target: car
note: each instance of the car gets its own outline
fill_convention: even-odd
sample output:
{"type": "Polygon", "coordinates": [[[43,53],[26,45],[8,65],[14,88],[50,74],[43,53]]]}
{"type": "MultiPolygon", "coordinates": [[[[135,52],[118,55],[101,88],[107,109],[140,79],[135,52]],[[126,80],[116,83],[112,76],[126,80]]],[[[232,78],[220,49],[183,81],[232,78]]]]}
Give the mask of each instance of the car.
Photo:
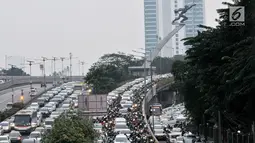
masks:
{"type": "Polygon", "coordinates": [[[14,131],[14,130],[10,132],[9,136],[11,143],[22,143],[22,136],[19,131],[14,131]]]}
{"type": "Polygon", "coordinates": [[[37,139],[31,138],[27,138],[29,139],[25,139],[21,142],[24,143],[40,143],[40,141],[35,140],[37,139]]]}
{"type": "Polygon", "coordinates": [[[37,140],[37,141],[41,141],[42,136],[41,132],[37,131],[34,131],[30,133],[29,138],[33,138],[37,140]]]}
{"type": "Polygon", "coordinates": [[[40,107],[43,107],[45,105],[46,101],[44,97],[41,97],[37,99],[37,101],[40,107]]]}
{"type": "Polygon", "coordinates": [[[45,87],[46,89],[47,85],[45,83],[41,83],[41,87],[45,87]]]}
{"type": "Polygon", "coordinates": [[[6,133],[11,131],[11,127],[10,122],[6,121],[2,121],[0,124],[2,127],[3,132],[6,133]]]}
{"type": "Polygon", "coordinates": [[[53,98],[49,101],[52,102],[56,102],[57,103],[57,107],[60,103],[61,101],[62,103],[62,98],[56,97],[53,98]]]}
{"type": "Polygon", "coordinates": [[[42,107],[40,110],[41,113],[43,117],[49,117],[51,112],[50,111],[47,107],[42,107]]]}
{"type": "Polygon", "coordinates": [[[61,115],[61,112],[55,111],[51,113],[50,118],[56,119],[57,118],[61,115]]]}
{"type": "Polygon", "coordinates": [[[39,108],[39,103],[35,102],[32,102],[30,105],[31,108],[37,111],[38,111],[40,107],[39,108]]]}
{"type": "Polygon", "coordinates": [[[47,102],[51,99],[50,95],[48,94],[43,94],[41,97],[45,98],[47,102]]]}
{"type": "Polygon", "coordinates": [[[4,135],[0,136],[0,143],[4,142],[9,143],[10,143],[10,139],[8,135],[4,135]]]}
{"type": "Polygon", "coordinates": [[[44,107],[49,109],[50,113],[56,110],[56,106],[53,104],[49,103],[44,106],[44,107]]]}
{"type": "Polygon", "coordinates": [[[115,138],[115,139],[114,143],[129,143],[131,142],[127,139],[126,135],[122,134],[118,134],[115,138]]]}
{"type": "Polygon", "coordinates": [[[38,131],[39,132],[43,135],[45,132],[45,128],[43,127],[38,127],[33,131],[38,131]]]}

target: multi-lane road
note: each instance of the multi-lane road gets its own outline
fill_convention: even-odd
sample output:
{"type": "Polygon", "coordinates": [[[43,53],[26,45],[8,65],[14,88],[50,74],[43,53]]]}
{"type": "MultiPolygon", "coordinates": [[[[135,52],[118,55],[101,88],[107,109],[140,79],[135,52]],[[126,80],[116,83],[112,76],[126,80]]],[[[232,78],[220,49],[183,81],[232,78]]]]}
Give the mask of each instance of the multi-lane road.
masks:
{"type": "MultiPolygon", "coordinates": [[[[24,98],[24,103],[26,103],[31,100],[31,98],[29,94],[30,90],[30,85],[25,85],[27,86],[22,86],[14,88],[14,95],[13,93],[14,102],[16,102],[20,101],[21,91],[22,90],[23,90],[24,98]]],[[[5,105],[9,102],[12,102],[12,89],[5,89],[7,90],[0,91],[0,110],[2,110],[7,106],[5,105]]],[[[38,84],[34,84],[33,87],[37,89],[37,93],[39,93],[43,91],[44,89],[45,91],[44,86],[42,89],[41,86],[38,84]]],[[[47,85],[47,87],[50,87],[50,85],[47,85]]]]}

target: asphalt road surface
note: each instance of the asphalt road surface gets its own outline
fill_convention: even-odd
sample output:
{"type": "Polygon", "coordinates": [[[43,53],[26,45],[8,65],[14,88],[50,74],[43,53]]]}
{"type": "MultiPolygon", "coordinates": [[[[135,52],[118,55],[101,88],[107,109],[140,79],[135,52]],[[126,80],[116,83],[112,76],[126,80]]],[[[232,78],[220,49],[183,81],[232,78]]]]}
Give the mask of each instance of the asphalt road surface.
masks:
{"type": "MultiPolygon", "coordinates": [[[[31,100],[31,98],[29,94],[30,90],[30,86],[28,85],[26,86],[18,87],[14,89],[14,94],[13,94],[14,99],[14,103],[20,101],[21,90],[23,89],[24,97],[24,102],[26,103],[31,100]]],[[[1,91],[3,94],[0,93],[0,110],[2,110],[7,106],[5,105],[9,102],[12,102],[12,92],[10,89],[10,92],[3,93],[5,92],[3,91],[1,91]]],[[[44,90],[44,86],[42,89],[40,85],[41,84],[34,84],[33,87],[36,88],[38,93],[44,90]]],[[[49,86],[50,85],[46,86],[49,87],[49,86]]],[[[7,90],[9,90],[8,88],[7,90]]]]}

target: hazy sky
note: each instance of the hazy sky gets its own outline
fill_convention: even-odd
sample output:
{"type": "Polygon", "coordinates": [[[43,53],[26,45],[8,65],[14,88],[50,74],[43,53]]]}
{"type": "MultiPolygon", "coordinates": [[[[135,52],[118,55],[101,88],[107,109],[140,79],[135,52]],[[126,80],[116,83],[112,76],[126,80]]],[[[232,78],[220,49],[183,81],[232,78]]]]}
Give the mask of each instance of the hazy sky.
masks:
{"type": "MultiPolygon", "coordinates": [[[[68,57],[70,51],[73,53],[74,57],[79,57],[79,59],[88,63],[85,67],[86,72],[92,63],[96,62],[99,57],[106,53],[116,52],[117,51],[130,52],[134,49],[143,48],[144,46],[143,0],[0,0],[0,46],[1,50],[0,55],[0,67],[4,67],[5,65],[4,55],[23,56],[30,59],[39,58],[43,56],[51,58],[52,56],[61,57],[68,57]]],[[[215,26],[216,24],[213,20],[218,16],[215,9],[222,7],[221,4],[222,0],[206,0],[205,4],[206,18],[206,25],[215,26]]],[[[73,73],[78,75],[78,59],[73,60],[74,69],[73,73]]],[[[33,68],[33,75],[38,75],[42,72],[39,71],[39,65],[35,65],[33,68]]],[[[50,72],[50,62],[47,62],[47,73],[50,72]]],[[[57,61],[57,70],[61,70],[61,64],[57,61]]],[[[64,65],[67,66],[68,62],[67,60],[64,65]]]]}

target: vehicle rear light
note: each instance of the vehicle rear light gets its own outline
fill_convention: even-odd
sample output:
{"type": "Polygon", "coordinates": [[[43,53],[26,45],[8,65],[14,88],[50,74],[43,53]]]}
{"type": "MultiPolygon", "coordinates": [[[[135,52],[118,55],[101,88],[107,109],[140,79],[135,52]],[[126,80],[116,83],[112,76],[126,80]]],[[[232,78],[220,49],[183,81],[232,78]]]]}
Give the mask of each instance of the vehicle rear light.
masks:
{"type": "Polygon", "coordinates": [[[21,140],[21,137],[16,138],[19,140],[21,140]]]}

